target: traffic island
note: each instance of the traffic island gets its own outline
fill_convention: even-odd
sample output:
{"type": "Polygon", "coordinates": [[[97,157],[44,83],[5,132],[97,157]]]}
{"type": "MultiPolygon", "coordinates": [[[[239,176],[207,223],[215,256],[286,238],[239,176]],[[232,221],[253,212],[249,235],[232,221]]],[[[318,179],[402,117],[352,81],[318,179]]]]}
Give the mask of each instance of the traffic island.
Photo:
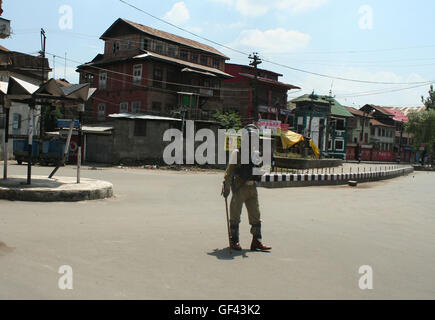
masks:
{"type": "Polygon", "coordinates": [[[82,178],[80,184],[76,184],[76,177],[59,177],[50,179],[45,176],[32,176],[32,185],[27,185],[27,178],[24,176],[13,176],[5,180],[0,180],[0,199],[6,200],[17,201],[50,202],[73,202],[89,200],[93,200],[109,198],[113,196],[113,186],[110,182],[82,178]]]}
{"type": "Polygon", "coordinates": [[[351,173],[308,174],[310,173],[303,174],[277,174],[279,173],[266,174],[261,177],[261,182],[257,183],[260,187],[269,188],[304,187],[311,186],[340,185],[348,184],[350,180],[357,183],[361,183],[377,181],[394,178],[412,173],[415,168],[409,166],[386,170],[351,173]]]}

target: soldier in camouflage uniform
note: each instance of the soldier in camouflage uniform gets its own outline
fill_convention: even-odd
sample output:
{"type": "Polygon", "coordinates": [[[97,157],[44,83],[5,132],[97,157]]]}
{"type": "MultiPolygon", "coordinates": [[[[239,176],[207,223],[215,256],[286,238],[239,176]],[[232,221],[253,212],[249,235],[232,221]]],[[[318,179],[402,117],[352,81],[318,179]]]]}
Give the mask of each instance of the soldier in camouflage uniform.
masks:
{"type": "MultiPolygon", "coordinates": [[[[239,229],[240,219],[243,203],[246,207],[248,212],[248,217],[251,228],[251,233],[253,237],[250,250],[259,250],[264,251],[273,249],[262,244],[261,223],[260,213],[256,183],[259,179],[259,176],[253,174],[254,165],[251,156],[248,164],[242,164],[241,151],[237,149],[232,152],[231,158],[234,159],[228,164],[225,174],[223,197],[228,198],[231,189],[232,195],[230,206],[230,225],[231,247],[234,250],[241,250],[239,239],[239,229]]],[[[250,139],[254,138],[258,138],[258,130],[254,125],[250,125],[244,128],[250,133],[250,139]]]]}

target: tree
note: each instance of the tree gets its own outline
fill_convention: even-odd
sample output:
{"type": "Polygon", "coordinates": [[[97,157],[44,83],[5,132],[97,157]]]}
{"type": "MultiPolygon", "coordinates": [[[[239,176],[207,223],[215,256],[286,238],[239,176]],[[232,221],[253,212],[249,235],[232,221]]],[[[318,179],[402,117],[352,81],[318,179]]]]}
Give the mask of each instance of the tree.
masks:
{"type": "Polygon", "coordinates": [[[413,140],[414,146],[417,150],[424,144],[425,148],[424,153],[433,153],[435,150],[435,109],[429,109],[422,112],[418,112],[414,111],[409,113],[408,117],[409,121],[406,123],[405,130],[413,135],[413,140]]]}
{"type": "Polygon", "coordinates": [[[430,90],[428,91],[429,95],[426,99],[422,96],[421,98],[423,103],[426,107],[426,109],[430,109],[435,110],[435,93],[433,85],[430,85],[430,90]]]}
{"type": "Polygon", "coordinates": [[[239,114],[235,111],[230,111],[222,113],[219,111],[217,111],[214,117],[221,125],[223,127],[228,130],[229,129],[235,129],[236,131],[242,128],[242,122],[239,114]]]}

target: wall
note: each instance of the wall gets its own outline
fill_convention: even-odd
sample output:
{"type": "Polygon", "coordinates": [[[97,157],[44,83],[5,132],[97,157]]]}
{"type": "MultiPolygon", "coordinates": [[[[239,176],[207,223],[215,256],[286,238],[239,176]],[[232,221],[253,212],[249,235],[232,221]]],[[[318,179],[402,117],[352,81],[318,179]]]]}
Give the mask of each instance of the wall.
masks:
{"type": "MultiPolygon", "coordinates": [[[[171,142],[163,142],[163,136],[165,131],[171,128],[181,129],[181,122],[175,121],[147,120],[116,119],[114,123],[113,140],[113,153],[112,163],[133,164],[149,163],[150,164],[164,164],[163,157],[164,148],[171,142]],[[135,126],[135,121],[146,122],[146,136],[134,136],[135,126]]],[[[217,131],[218,127],[214,124],[195,122],[195,133],[202,128],[209,128],[215,133],[215,137],[218,138],[217,131]]],[[[217,141],[215,141],[215,163],[217,163],[218,147],[217,141]]],[[[197,146],[204,142],[195,142],[195,151],[197,146]]]]}
{"type": "Polygon", "coordinates": [[[113,145],[114,139],[113,135],[89,134],[88,132],[86,135],[86,156],[85,161],[92,163],[104,163],[111,164],[113,161],[113,145]]]}

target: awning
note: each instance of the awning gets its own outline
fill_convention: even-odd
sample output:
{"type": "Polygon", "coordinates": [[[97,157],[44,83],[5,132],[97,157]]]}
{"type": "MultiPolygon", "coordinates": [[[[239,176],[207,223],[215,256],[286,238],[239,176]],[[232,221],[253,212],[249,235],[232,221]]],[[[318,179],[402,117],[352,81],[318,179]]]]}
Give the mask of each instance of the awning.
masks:
{"type": "Polygon", "coordinates": [[[196,73],[209,76],[216,77],[216,75],[212,73],[208,72],[204,72],[195,70],[189,68],[185,68],[180,71],[185,72],[187,72],[196,73]]]}

